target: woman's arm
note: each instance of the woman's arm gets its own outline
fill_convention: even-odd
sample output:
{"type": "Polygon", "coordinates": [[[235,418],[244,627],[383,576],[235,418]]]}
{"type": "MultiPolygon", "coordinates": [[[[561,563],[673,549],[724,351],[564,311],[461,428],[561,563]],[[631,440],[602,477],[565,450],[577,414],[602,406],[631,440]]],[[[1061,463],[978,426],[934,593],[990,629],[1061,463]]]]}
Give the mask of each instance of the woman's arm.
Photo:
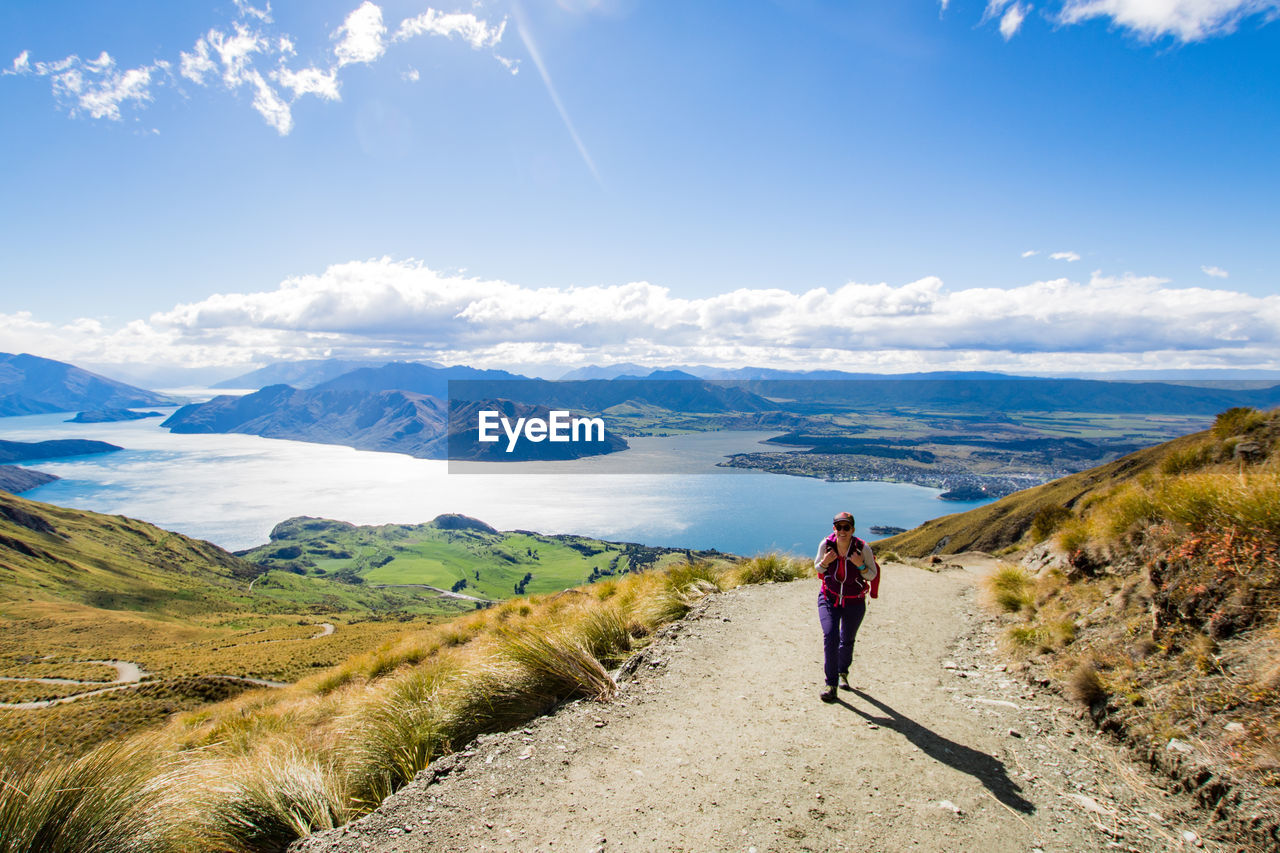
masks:
{"type": "Polygon", "coordinates": [[[827,569],[831,560],[827,559],[832,550],[829,540],[824,538],[820,543],[817,554],[814,561],[814,569],[820,575],[824,573],[827,569]]]}
{"type": "Polygon", "coordinates": [[[868,581],[875,579],[878,575],[877,563],[869,543],[864,543],[862,554],[862,566],[859,568],[863,578],[868,581]]]}

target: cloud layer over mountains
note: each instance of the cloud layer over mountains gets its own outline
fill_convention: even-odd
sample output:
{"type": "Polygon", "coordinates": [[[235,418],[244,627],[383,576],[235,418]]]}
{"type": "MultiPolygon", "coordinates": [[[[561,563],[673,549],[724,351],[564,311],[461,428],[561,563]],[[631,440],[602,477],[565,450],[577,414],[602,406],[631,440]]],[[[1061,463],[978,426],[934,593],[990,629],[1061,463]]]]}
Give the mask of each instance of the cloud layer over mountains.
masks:
{"type": "Polygon", "coordinates": [[[61,354],[96,363],[238,364],[275,359],[358,355],[491,366],[607,363],[744,365],[898,371],[936,367],[1047,371],[1161,367],[1276,367],[1280,350],[1280,296],[1259,297],[1228,290],[1174,287],[1157,277],[1092,275],[1087,281],[1060,278],[1016,287],[951,290],[936,276],[898,285],[850,282],[832,290],[739,289],[703,298],[681,298],[655,283],[533,288],[514,283],[438,272],[419,262],[382,259],[335,264],[319,274],[288,278],[272,291],[218,294],[112,328],[90,318],[59,327],[24,313],[0,316],[0,333],[28,352],[61,354]]]}

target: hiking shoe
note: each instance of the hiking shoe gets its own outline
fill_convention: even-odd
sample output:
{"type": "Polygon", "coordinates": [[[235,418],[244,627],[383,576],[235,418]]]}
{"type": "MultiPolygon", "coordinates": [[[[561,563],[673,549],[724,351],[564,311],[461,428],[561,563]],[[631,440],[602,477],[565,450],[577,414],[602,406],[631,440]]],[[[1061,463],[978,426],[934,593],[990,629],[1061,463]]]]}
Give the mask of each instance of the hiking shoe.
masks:
{"type": "Polygon", "coordinates": [[[824,692],[820,694],[821,701],[828,703],[835,702],[837,699],[837,688],[834,686],[829,686],[824,692]]]}
{"type": "Polygon", "coordinates": [[[840,685],[843,689],[850,690],[854,689],[850,682],[848,673],[840,673],[840,685]]]}

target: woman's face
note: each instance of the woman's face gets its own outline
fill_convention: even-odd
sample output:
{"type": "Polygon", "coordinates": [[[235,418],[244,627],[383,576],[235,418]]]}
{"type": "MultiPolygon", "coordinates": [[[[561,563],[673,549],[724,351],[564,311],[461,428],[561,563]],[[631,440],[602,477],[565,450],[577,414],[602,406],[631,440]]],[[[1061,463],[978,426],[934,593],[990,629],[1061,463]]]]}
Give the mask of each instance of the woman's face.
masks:
{"type": "Polygon", "coordinates": [[[851,539],[853,534],[853,525],[847,521],[840,521],[833,525],[838,541],[845,542],[851,539]]]}

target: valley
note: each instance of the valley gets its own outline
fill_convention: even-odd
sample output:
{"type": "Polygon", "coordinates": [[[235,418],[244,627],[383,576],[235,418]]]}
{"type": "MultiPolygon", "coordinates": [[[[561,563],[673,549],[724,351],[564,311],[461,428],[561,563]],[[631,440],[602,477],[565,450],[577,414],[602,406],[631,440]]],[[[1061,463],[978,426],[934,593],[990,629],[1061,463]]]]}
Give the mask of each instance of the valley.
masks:
{"type": "Polygon", "coordinates": [[[517,595],[545,593],[688,559],[691,552],[568,536],[544,536],[527,531],[503,532],[464,516],[443,516],[428,524],[361,527],[337,521],[301,518],[277,524],[269,544],[238,554],[136,520],[51,506],[0,493],[0,734],[0,743],[17,748],[37,729],[50,756],[78,753],[105,739],[159,723],[170,716],[264,686],[297,682],[415,630],[517,595]],[[137,678],[121,677],[102,661],[127,662],[137,669],[137,678]]]}

